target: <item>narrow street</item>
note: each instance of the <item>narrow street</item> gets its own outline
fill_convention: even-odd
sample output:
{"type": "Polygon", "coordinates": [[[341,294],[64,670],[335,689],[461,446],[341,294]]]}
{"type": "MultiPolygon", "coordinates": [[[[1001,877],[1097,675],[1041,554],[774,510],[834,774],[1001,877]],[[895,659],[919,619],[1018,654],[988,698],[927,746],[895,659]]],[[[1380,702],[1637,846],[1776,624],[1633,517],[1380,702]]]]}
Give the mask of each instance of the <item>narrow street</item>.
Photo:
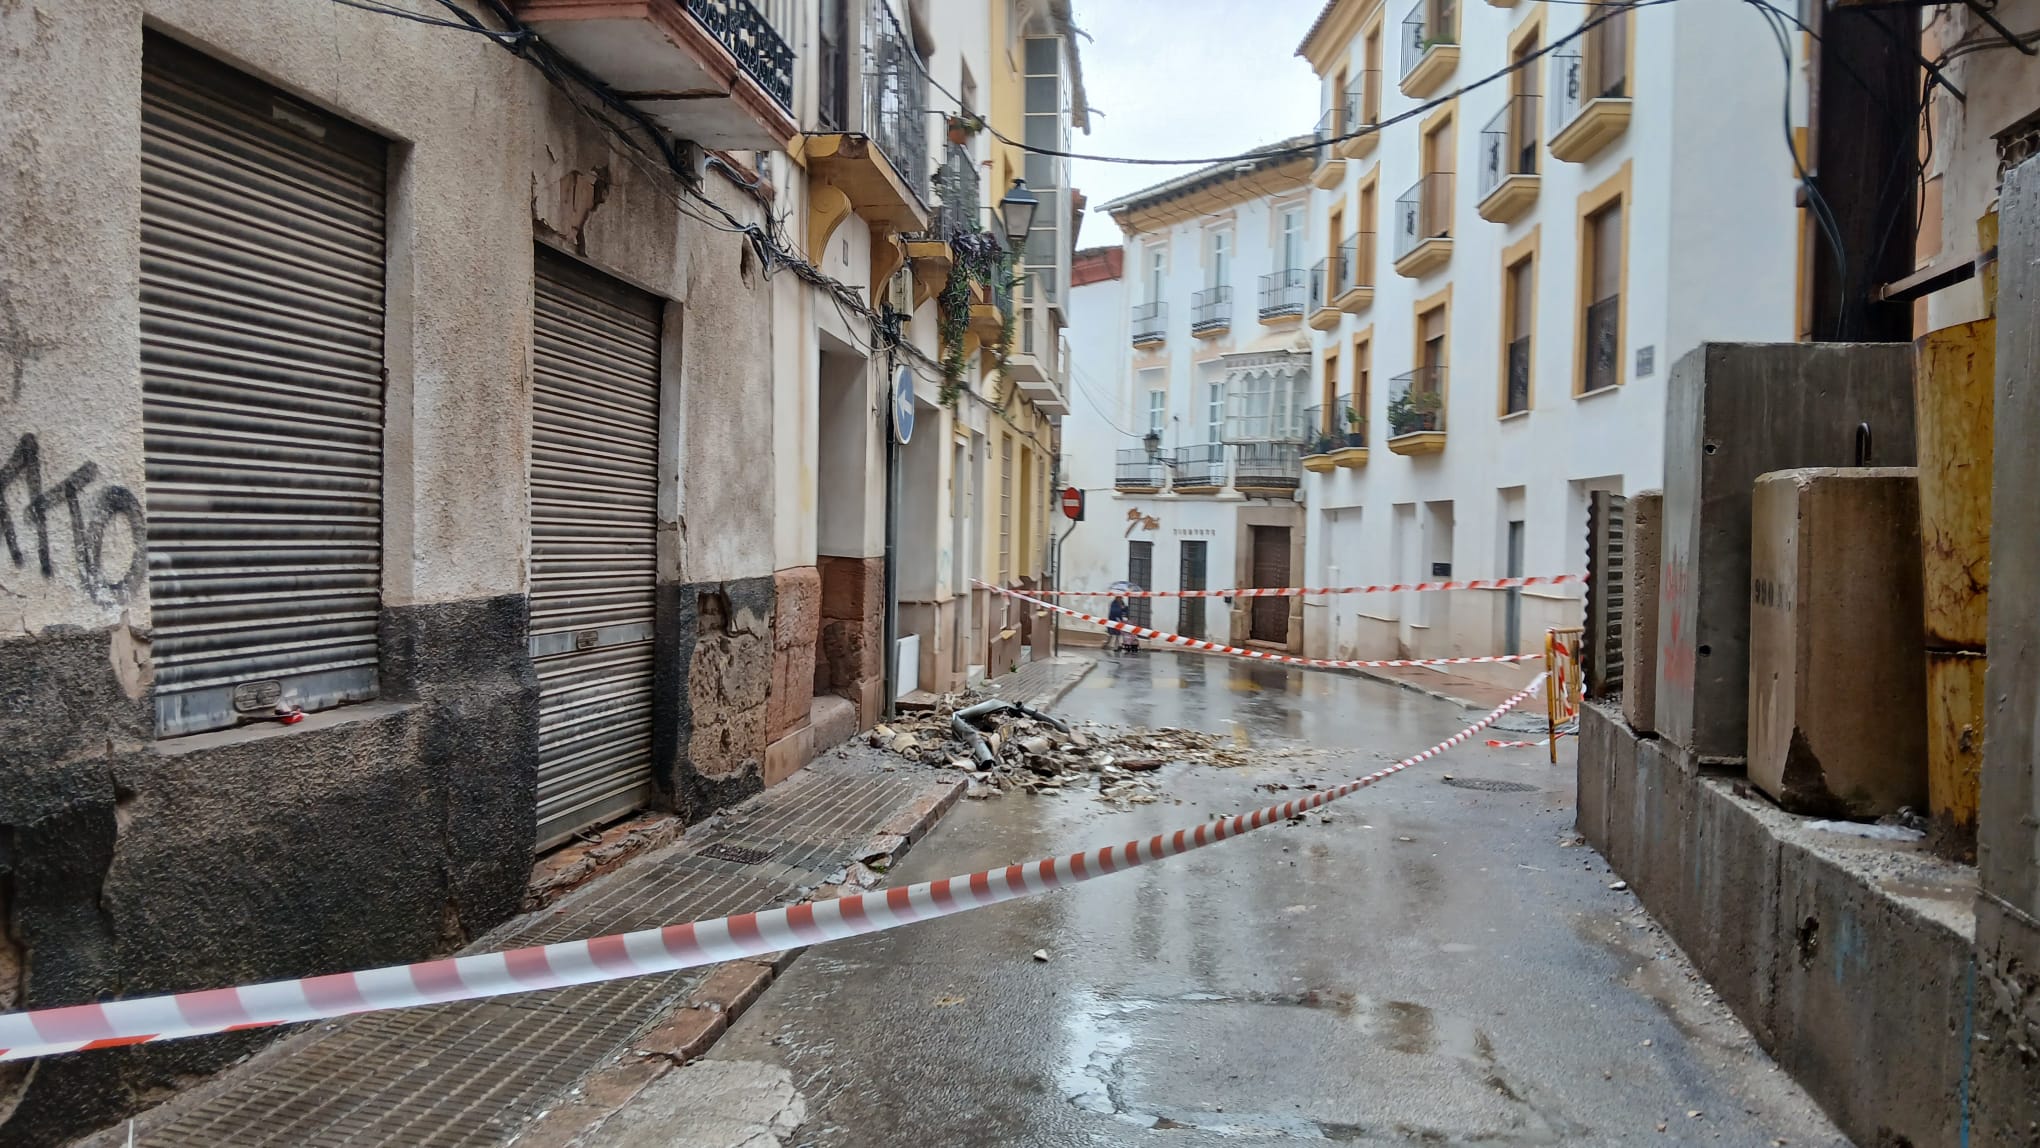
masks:
{"type": "MultiPolygon", "coordinates": [[[[669,1076],[603,1129],[595,1144],[1032,1145],[1127,1144],[1216,1145],[1271,1138],[1360,1142],[1846,1144],[1705,989],[1590,849],[1573,845],[1571,752],[1554,769],[1538,751],[1488,749],[1478,740],[1308,819],[1073,890],[809,950],[702,1060],[669,1076]],[[730,1121],[676,1125],[710,1090],[730,1121]],[[1447,777],[1524,786],[1495,792],[1441,783],[1447,777]]],[[[1083,791],[962,802],[890,879],[911,882],[1125,839],[1274,800],[1267,787],[1335,783],[1444,738],[1471,720],[1454,704],[1378,682],[1156,651],[1131,659],[1106,659],[1056,707],[1069,720],[1197,725],[1274,752],[1265,767],[1166,766],[1160,803],[1116,814],[1083,791]]]]}

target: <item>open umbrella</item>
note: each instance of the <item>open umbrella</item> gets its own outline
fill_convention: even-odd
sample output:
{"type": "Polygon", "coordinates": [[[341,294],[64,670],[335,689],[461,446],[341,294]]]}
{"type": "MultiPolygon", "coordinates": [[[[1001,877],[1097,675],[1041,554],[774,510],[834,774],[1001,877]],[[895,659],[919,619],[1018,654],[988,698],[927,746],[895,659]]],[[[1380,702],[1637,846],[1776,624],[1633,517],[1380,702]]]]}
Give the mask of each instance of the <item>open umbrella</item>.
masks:
{"type": "Polygon", "coordinates": [[[1140,587],[1126,580],[1114,581],[1107,589],[1111,594],[1120,594],[1139,591],[1140,587]]]}

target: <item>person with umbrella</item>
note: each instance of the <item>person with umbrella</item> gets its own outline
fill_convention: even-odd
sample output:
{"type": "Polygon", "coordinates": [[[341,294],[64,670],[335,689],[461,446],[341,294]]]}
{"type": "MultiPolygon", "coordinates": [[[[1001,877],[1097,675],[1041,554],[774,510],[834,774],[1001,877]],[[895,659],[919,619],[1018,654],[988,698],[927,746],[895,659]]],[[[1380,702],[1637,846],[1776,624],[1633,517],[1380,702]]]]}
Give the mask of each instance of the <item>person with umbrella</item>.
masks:
{"type": "MultiPolygon", "coordinates": [[[[1108,610],[1108,619],[1113,622],[1130,623],[1130,605],[1127,594],[1139,589],[1131,583],[1123,580],[1112,584],[1108,589],[1114,596],[1108,610]]],[[[1139,642],[1132,634],[1114,629],[1108,636],[1108,653],[1116,652],[1135,653],[1139,651],[1139,642]]]]}

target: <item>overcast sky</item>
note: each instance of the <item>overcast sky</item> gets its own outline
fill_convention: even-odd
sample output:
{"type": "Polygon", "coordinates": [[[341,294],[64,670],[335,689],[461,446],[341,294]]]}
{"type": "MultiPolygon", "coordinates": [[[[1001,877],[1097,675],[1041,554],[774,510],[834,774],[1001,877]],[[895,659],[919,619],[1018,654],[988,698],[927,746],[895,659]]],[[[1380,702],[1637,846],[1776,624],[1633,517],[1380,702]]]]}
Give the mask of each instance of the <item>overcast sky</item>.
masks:
{"type": "MultiPolygon", "coordinates": [[[[1074,133],[1073,152],[1160,157],[1227,155],[1312,130],[1318,116],[1318,85],[1307,63],[1293,53],[1322,6],[1322,0],[1074,0],[1074,22],[1090,39],[1079,39],[1085,85],[1092,111],[1090,134],[1074,133]]],[[[1195,169],[1191,167],[1151,167],[1076,160],[1072,180],[1093,206],[1195,169]]],[[[1088,210],[1078,246],[1119,243],[1118,227],[1104,214],[1088,210]]]]}

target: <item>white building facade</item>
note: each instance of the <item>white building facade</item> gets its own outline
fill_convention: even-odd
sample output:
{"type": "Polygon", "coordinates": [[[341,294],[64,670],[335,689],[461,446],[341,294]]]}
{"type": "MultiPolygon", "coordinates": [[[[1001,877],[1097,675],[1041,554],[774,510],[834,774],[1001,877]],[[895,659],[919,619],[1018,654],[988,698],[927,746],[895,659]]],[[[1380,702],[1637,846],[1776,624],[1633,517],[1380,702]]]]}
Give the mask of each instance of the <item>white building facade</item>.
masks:
{"type": "MultiPolygon", "coordinates": [[[[1304,492],[1311,511],[1303,583],[1343,585],[1584,572],[1587,504],[1593,490],[1631,491],[1660,485],[1666,379],[1673,361],[1703,340],[1790,341],[1795,335],[1799,231],[1794,164],[1784,129],[1786,71],[1752,69],[1752,53],[1770,43],[1760,17],[1738,5],[1677,5],[1640,9],[1414,0],[1331,0],[1299,48],[1323,81],[1325,116],[1311,173],[1312,270],[1306,306],[1318,386],[1304,492]]],[[[1545,627],[1579,624],[1577,584],[1524,590],[1345,595],[1304,604],[1308,653],[1336,657],[1435,657],[1535,651],[1545,627]]]]}
{"type": "MultiPolygon", "coordinates": [[[[1104,204],[1126,236],[1123,249],[1085,252],[1078,260],[1071,335],[1074,390],[1064,446],[1071,482],[1087,490],[1087,518],[1062,545],[1062,586],[1098,590],[1119,579],[1161,590],[1293,585],[1304,564],[1301,451],[1314,384],[1304,315],[1311,161],[1300,138],[1266,149],[1266,156],[1208,168],[1104,204]]],[[[1213,640],[1300,651],[1303,643],[1301,604],[1293,599],[1160,598],[1133,602],[1135,619],[1160,629],[1213,640]]]]}

